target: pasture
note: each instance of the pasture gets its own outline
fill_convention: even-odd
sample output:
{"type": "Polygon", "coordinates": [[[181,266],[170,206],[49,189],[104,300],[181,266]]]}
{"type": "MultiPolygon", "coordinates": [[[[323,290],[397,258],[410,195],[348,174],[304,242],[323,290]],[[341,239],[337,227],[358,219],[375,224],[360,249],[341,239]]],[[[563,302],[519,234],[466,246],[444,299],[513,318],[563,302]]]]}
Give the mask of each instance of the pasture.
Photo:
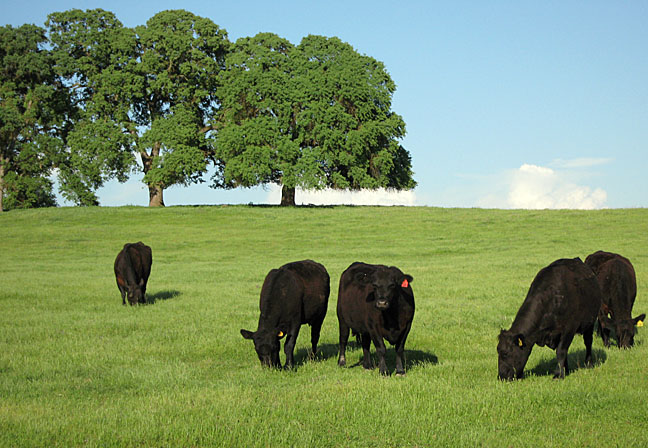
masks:
{"type": "MultiPolygon", "coordinates": [[[[537,271],[559,257],[582,257],[600,249],[621,253],[634,263],[639,289],[633,315],[648,311],[648,210],[550,211],[360,207],[289,208],[244,206],[133,208],[69,208],[14,211],[0,215],[0,446],[238,446],[299,447],[466,446],[648,446],[648,340],[646,327],[640,328],[633,350],[606,349],[596,335],[593,350],[596,368],[581,368],[585,354],[582,336],[576,335],[569,352],[570,375],[563,381],[552,380],[556,352],[535,346],[527,364],[525,380],[506,383],[497,381],[497,336],[500,329],[509,327],[537,271]],[[335,309],[339,276],[354,261],[395,265],[412,276],[417,310],[405,349],[407,376],[382,377],[357,365],[363,351],[353,343],[347,350],[347,368],[337,367],[338,328],[335,309]],[[331,293],[317,360],[309,360],[310,328],[304,325],[296,344],[294,372],[262,369],[251,342],[240,337],[239,329],[256,330],[260,287],[269,269],[307,257],[324,264],[331,277],[331,293]],[[113,271],[113,261],[124,243],[141,240],[153,248],[153,264],[147,292],[150,304],[136,307],[122,306],[113,271]]],[[[388,344],[387,365],[394,371],[394,351],[388,344]]]]}

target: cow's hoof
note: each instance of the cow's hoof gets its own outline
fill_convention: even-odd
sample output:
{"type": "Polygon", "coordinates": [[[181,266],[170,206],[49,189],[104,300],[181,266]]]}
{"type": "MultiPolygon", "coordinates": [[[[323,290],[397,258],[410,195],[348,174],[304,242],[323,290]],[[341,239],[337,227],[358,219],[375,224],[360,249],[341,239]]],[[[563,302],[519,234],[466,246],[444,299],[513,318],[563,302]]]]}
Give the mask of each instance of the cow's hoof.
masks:
{"type": "Polygon", "coordinates": [[[407,374],[403,371],[401,372],[396,372],[395,376],[400,377],[405,377],[406,375],[407,374]]]}

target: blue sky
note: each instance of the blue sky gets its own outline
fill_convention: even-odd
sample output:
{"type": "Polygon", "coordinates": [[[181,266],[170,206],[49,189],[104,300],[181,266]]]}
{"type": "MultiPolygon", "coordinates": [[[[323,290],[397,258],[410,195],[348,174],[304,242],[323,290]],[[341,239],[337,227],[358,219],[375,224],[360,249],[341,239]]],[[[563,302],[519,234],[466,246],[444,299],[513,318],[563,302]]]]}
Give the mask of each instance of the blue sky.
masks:
{"type": "MultiPolygon", "coordinates": [[[[226,29],[231,40],[271,31],[297,44],[308,34],[336,36],[351,44],[357,51],[383,61],[397,85],[392,109],[404,117],[408,129],[402,145],[410,151],[418,187],[412,192],[397,194],[387,192],[348,194],[297,192],[297,203],[354,202],[463,207],[530,208],[608,208],[648,207],[648,2],[642,1],[443,1],[282,1],[176,2],[164,1],[36,1],[0,2],[1,23],[17,26],[27,22],[43,26],[48,13],[76,8],[85,9],[102,8],[114,12],[126,26],[140,25],[161,10],[182,8],[209,19],[226,29]]],[[[165,204],[279,203],[278,189],[213,190],[204,185],[166,189],[165,204]]],[[[148,205],[148,194],[137,174],[126,184],[112,182],[98,192],[102,205],[148,205]]]]}

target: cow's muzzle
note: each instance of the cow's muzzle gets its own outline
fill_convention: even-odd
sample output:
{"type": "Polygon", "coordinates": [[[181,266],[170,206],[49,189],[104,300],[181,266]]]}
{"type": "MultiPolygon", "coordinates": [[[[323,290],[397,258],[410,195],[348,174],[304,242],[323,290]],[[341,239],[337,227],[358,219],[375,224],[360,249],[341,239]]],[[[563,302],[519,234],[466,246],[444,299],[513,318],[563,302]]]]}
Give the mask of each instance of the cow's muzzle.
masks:
{"type": "Polygon", "coordinates": [[[385,310],[389,308],[390,304],[388,300],[386,299],[377,299],[375,303],[376,308],[380,310],[385,310]]]}

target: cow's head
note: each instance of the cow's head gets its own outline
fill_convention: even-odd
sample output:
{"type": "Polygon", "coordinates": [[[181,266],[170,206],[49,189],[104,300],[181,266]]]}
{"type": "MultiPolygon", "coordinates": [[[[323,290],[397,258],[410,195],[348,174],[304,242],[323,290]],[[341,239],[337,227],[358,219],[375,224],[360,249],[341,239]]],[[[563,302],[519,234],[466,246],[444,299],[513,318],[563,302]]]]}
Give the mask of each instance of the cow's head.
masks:
{"type": "Polygon", "coordinates": [[[253,332],[242,329],[240,331],[242,336],[246,339],[253,340],[256,352],[260,361],[263,366],[278,368],[281,367],[279,356],[280,344],[280,340],[285,334],[279,330],[260,330],[253,332]]]}
{"type": "Polygon", "coordinates": [[[127,289],[127,298],[131,306],[132,305],[136,305],[139,303],[145,303],[143,292],[142,294],[142,287],[139,285],[129,285],[127,289]]]}
{"type": "Polygon", "coordinates": [[[398,268],[391,268],[375,270],[370,274],[359,273],[356,278],[360,283],[370,284],[373,290],[368,299],[373,301],[376,308],[380,310],[386,310],[390,308],[392,304],[403,290],[409,290],[409,285],[413,280],[412,276],[403,273],[398,268]]]}
{"type": "Polygon", "coordinates": [[[643,325],[643,321],[645,320],[645,314],[642,314],[634,318],[624,319],[616,319],[610,318],[606,313],[602,317],[606,326],[614,328],[616,333],[618,346],[620,348],[631,348],[634,344],[634,337],[637,325],[643,325]]]}
{"type": "Polygon", "coordinates": [[[500,380],[512,380],[516,378],[521,379],[523,376],[524,368],[531,352],[531,343],[529,345],[522,334],[516,334],[507,330],[502,330],[499,336],[499,340],[497,348],[498,354],[498,375],[500,380]]]}

